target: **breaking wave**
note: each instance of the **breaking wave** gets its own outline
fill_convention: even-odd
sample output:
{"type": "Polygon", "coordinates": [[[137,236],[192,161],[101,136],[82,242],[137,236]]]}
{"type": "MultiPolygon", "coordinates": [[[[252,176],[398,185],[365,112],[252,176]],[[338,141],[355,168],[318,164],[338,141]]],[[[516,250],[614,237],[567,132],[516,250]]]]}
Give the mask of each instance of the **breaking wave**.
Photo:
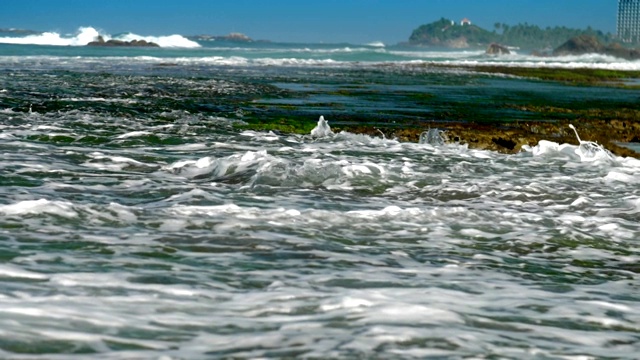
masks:
{"type": "Polygon", "coordinates": [[[180,35],[158,36],[143,36],[131,33],[114,36],[102,33],[92,27],[80,27],[75,35],[62,35],[56,32],[46,32],[39,34],[20,37],[0,37],[0,43],[12,44],[35,45],[68,46],[83,46],[96,39],[96,37],[101,36],[106,40],[114,39],[123,41],[140,40],[144,40],[156,43],[162,47],[185,48],[196,48],[201,46],[198,43],[190,40],[180,35]]]}

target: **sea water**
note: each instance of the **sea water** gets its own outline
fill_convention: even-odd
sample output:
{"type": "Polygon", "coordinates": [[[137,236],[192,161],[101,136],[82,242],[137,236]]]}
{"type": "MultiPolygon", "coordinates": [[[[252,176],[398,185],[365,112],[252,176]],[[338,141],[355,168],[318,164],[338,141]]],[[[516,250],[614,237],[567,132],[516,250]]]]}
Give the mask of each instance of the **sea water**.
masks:
{"type": "MultiPolygon", "coordinates": [[[[94,49],[32,45],[0,45],[0,260],[0,357],[13,359],[126,358],[187,359],[232,358],[453,358],[496,359],[634,359],[640,350],[640,161],[582,149],[579,142],[564,144],[547,139],[512,156],[439,141],[401,142],[386,136],[371,136],[331,130],[350,117],[403,112],[424,116],[397,91],[430,91],[445,98],[453,116],[483,94],[497,94],[515,87],[567,101],[574,97],[618,101],[636,96],[631,90],[576,89],[510,78],[428,69],[428,62],[501,61],[474,53],[397,53],[384,47],[363,45],[205,44],[190,48],[130,49],[94,49]],[[248,116],[269,116],[276,101],[301,105],[309,122],[318,124],[307,134],[249,130],[242,125],[248,116]],[[332,107],[316,99],[337,98],[334,89],[347,85],[371,90],[365,97],[332,107]]],[[[637,67],[637,63],[584,57],[577,61],[595,67],[637,67]]],[[[575,60],[552,60],[563,66],[575,66],[575,60]]],[[[499,108],[492,116],[515,116],[499,108]]]]}

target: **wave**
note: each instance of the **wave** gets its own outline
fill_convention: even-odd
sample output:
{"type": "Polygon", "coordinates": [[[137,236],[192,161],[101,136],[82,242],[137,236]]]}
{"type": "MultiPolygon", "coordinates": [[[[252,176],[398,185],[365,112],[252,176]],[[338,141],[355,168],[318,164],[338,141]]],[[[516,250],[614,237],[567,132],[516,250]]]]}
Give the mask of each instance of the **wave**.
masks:
{"type": "Polygon", "coordinates": [[[64,37],[55,32],[45,32],[41,34],[24,36],[25,37],[0,37],[0,43],[34,45],[70,46],[82,46],[94,40],[97,36],[101,35],[97,30],[91,27],[80,27],[77,34],[72,37],[64,37]]]}
{"type": "Polygon", "coordinates": [[[180,35],[158,36],[144,36],[128,33],[113,37],[108,34],[104,34],[92,27],[80,27],[75,35],[71,36],[63,36],[56,32],[45,32],[41,34],[31,35],[20,37],[0,37],[0,43],[11,44],[34,45],[69,46],[83,46],[94,40],[100,35],[107,41],[113,39],[125,41],[138,40],[144,40],[156,43],[162,47],[177,48],[196,48],[201,46],[198,43],[190,40],[180,35]]]}
{"type": "Polygon", "coordinates": [[[125,41],[140,40],[145,40],[149,42],[153,42],[157,44],[161,47],[174,48],[198,48],[202,46],[194,41],[188,39],[180,35],[158,36],[143,36],[131,33],[124,34],[114,37],[114,39],[125,41]]]}
{"type": "Polygon", "coordinates": [[[164,57],[138,56],[107,56],[98,58],[79,55],[74,57],[72,61],[68,56],[35,55],[27,56],[0,56],[0,64],[20,64],[25,67],[47,64],[51,66],[75,66],[85,64],[95,65],[97,60],[105,66],[116,66],[120,64],[133,64],[137,63],[158,64],[172,63],[178,65],[196,65],[239,66],[329,67],[342,68],[347,67],[358,68],[381,67],[389,69],[397,68],[429,68],[429,65],[445,65],[465,71],[463,67],[484,66],[490,65],[512,67],[576,69],[580,68],[631,71],[640,71],[640,60],[635,62],[620,60],[616,62],[602,63],[573,61],[569,62],[553,61],[504,61],[439,59],[425,60],[375,61],[358,60],[354,61],[348,59],[342,60],[331,58],[306,58],[293,56],[289,57],[264,57],[254,58],[246,56],[202,56],[202,51],[196,56],[164,57]]]}
{"type": "Polygon", "coordinates": [[[386,46],[383,42],[379,41],[376,41],[366,44],[367,46],[374,47],[384,48],[386,46]]]}
{"type": "MultiPolygon", "coordinates": [[[[33,54],[0,56],[0,64],[20,64],[21,67],[41,66],[80,66],[84,64],[95,66],[97,62],[106,67],[124,64],[152,64],[199,65],[230,66],[258,66],[355,68],[406,69],[433,69],[432,65],[445,65],[452,70],[467,72],[470,68],[480,66],[491,66],[535,68],[584,69],[595,69],[629,71],[640,71],[640,61],[630,61],[608,57],[584,55],[580,57],[550,58],[516,57],[496,59],[485,57],[464,58],[459,54],[444,53],[439,57],[416,59],[392,57],[384,54],[360,53],[346,55],[342,53],[327,53],[323,55],[299,53],[298,49],[275,52],[270,49],[266,51],[254,51],[234,48],[230,52],[220,49],[200,48],[190,53],[187,49],[169,53],[154,53],[155,56],[123,56],[116,53],[100,57],[88,56],[86,52],[79,50],[80,46],[69,46],[68,55],[31,55],[33,54]]],[[[385,51],[382,49],[373,51],[385,51]]]]}
{"type": "MultiPolygon", "coordinates": [[[[538,68],[582,69],[583,68],[609,70],[634,71],[640,71],[640,61],[629,61],[615,58],[611,58],[610,61],[605,62],[591,61],[587,60],[590,56],[586,55],[583,57],[559,58],[540,60],[532,59],[528,61],[512,61],[502,60],[498,61],[484,60],[446,60],[437,63],[446,65],[457,66],[498,66],[513,67],[538,68]]],[[[425,62],[422,63],[435,63],[437,62],[425,62]]]]}

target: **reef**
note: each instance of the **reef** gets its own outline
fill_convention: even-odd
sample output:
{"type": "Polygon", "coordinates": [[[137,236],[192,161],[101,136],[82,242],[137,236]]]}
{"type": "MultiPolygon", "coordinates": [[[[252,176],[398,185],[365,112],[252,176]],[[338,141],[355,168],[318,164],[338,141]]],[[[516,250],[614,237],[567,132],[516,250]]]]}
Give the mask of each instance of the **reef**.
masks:
{"type": "MultiPolygon", "coordinates": [[[[334,132],[345,131],[367,134],[371,136],[380,136],[381,131],[386,137],[408,142],[419,142],[421,134],[431,128],[442,129],[445,140],[449,143],[467,144],[470,148],[491,150],[503,153],[518,153],[524,145],[535,146],[541,140],[547,140],[578,145],[574,132],[569,126],[571,122],[566,120],[549,122],[523,122],[507,124],[497,124],[466,122],[454,123],[434,120],[425,122],[423,127],[347,126],[337,126],[333,127],[334,132]]],[[[596,142],[618,156],[640,157],[640,155],[632,150],[617,144],[619,142],[640,142],[640,123],[632,120],[621,121],[587,120],[581,120],[576,126],[580,132],[582,138],[587,140],[596,142]]]]}
{"type": "MultiPolygon", "coordinates": [[[[326,93],[318,90],[318,96],[331,95],[334,102],[312,102],[316,93],[308,91],[303,94],[290,93],[291,97],[304,96],[306,100],[302,105],[293,103],[254,105],[254,110],[262,119],[245,118],[247,128],[304,134],[309,134],[314,125],[309,121],[310,115],[322,111],[334,132],[344,131],[391,138],[409,142],[419,142],[421,134],[430,129],[441,129],[448,143],[466,144],[471,148],[484,149],[505,153],[518,153],[525,145],[534,146],[541,140],[579,145],[569,124],[575,125],[584,140],[597,142],[616,155],[640,158],[640,154],[618,143],[640,143],[640,112],[632,96],[613,101],[596,97],[590,101],[583,101],[576,97],[557,98],[525,91],[505,93],[497,90],[488,95],[484,88],[482,97],[475,101],[472,96],[463,102],[445,93],[415,92],[402,91],[381,93],[376,89],[361,85],[345,85],[326,93]],[[377,113],[348,111],[350,107],[363,101],[390,101],[403,107],[377,113]],[[417,108],[429,110],[416,113],[417,108]]],[[[608,89],[623,94],[640,87],[640,72],[583,68],[577,69],[516,67],[510,66],[457,66],[428,64],[422,65],[445,70],[463,70],[489,78],[513,77],[513,81],[532,84],[534,89],[537,83],[548,83],[560,90],[566,86],[566,94],[581,88],[608,89]]],[[[479,90],[467,87],[465,93],[473,94],[479,90]]],[[[287,95],[279,92],[278,97],[287,95]]]]}

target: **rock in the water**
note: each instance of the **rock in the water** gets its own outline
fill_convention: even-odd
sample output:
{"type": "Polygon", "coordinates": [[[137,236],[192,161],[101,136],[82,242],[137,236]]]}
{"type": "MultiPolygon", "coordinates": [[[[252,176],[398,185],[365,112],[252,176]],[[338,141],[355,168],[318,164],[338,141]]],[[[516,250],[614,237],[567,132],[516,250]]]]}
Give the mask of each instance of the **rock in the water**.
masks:
{"type": "Polygon", "coordinates": [[[107,41],[106,42],[102,36],[97,36],[94,41],[88,43],[86,46],[109,47],[160,47],[159,45],[153,42],[149,42],[145,40],[136,40],[128,41],[116,40],[112,39],[107,41]]]}
{"type": "Polygon", "coordinates": [[[510,52],[508,48],[499,44],[495,43],[491,43],[493,44],[490,44],[486,51],[486,54],[495,55],[506,55],[510,54],[510,52]]]}
{"type": "Polygon", "coordinates": [[[579,55],[587,54],[592,53],[603,53],[606,47],[594,36],[585,35],[581,35],[576,37],[572,38],[559,47],[554,50],[553,53],[554,56],[579,55]]]}
{"type": "Polygon", "coordinates": [[[629,60],[636,60],[640,59],[640,50],[636,49],[626,48],[619,44],[603,45],[596,37],[587,35],[581,35],[571,39],[553,51],[554,56],[580,55],[587,54],[602,54],[624,59],[629,60]]]}

